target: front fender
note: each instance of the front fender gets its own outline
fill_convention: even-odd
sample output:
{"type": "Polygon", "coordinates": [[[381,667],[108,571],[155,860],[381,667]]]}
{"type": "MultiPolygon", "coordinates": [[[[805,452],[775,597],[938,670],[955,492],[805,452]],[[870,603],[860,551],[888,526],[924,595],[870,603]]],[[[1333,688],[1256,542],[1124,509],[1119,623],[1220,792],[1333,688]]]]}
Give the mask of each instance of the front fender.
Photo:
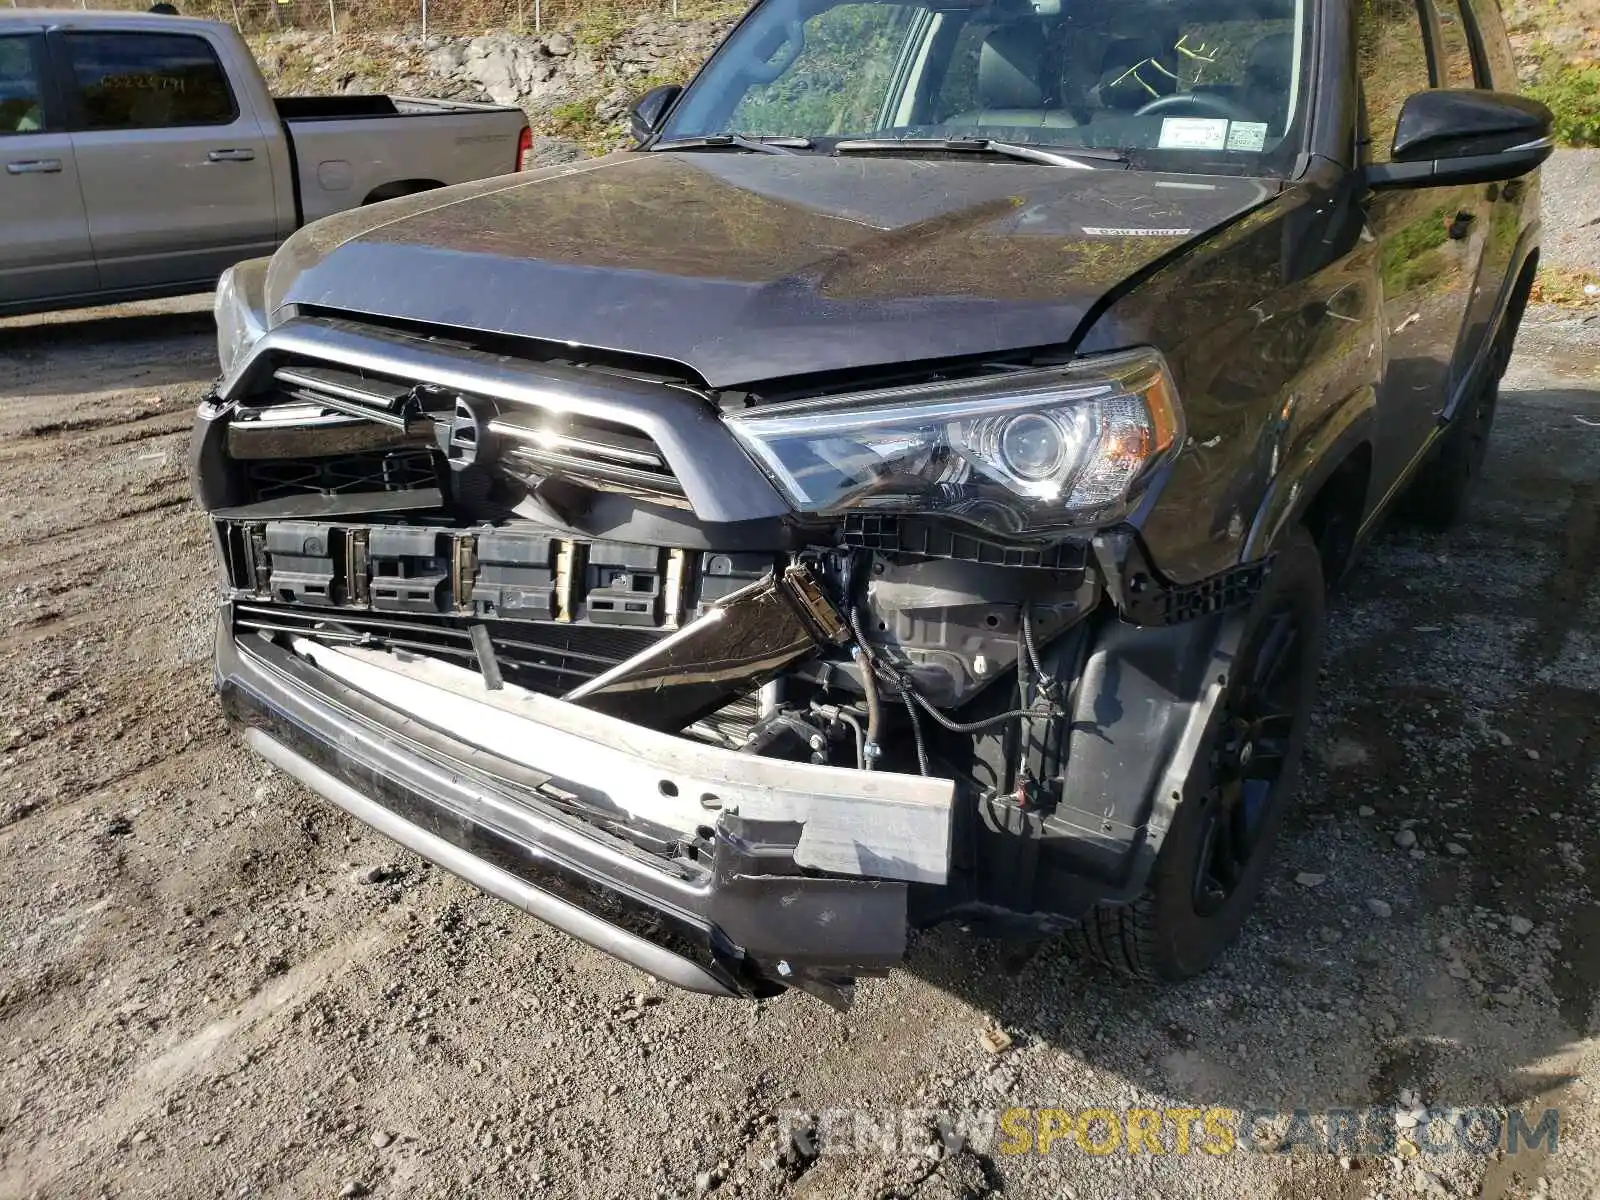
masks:
{"type": "MultiPolygon", "coordinates": [[[[1326,412],[1325,418],[1289,447],[1284,461],[1274,474],[1253,519],[1241,555],[1241,561],[1254,561],[1268,555],[1286,529],[1299,522],[1324,485],[1361,445],[1371,443],[1376,434],[1377,401],[1374,389],[1369,385],[1356,390],[1326,412]]],[[[1372,502],[1369,494],[1362,504],[1363,517],[1372,502]]]]}

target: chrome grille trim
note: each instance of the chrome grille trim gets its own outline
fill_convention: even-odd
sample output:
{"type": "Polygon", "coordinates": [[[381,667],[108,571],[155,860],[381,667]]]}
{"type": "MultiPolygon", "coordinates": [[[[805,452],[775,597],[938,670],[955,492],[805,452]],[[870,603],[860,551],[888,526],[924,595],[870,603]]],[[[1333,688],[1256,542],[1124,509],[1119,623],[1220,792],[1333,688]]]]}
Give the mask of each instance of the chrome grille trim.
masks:
{"type": "Polygon", "coordinates": [[[280,366],[305,363],[390,380],[402,380],[496,401],[503,413],[520,410],[531,417],[557,414],[635,431],[657,451],[688,505],[701,520],[714,523],[774,518],[788,514],[790,508],[704,400],[660,383],[555,363],[533,362],[330,318],[303,317],[284,322],[258,341],[227,383],[223,401],[240,401],[271,385],[271,377],[280,366]]]}

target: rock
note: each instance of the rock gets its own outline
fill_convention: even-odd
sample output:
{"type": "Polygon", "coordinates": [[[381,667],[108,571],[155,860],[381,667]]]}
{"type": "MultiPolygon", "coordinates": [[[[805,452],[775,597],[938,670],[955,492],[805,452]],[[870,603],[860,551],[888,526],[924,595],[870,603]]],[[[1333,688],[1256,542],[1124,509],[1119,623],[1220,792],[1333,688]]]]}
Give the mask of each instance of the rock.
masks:
{"type": "Polygon", "coordinates": [[[350,1200],[368,1195],[370,1189],[362,1180],[349,1180],[343,1186],[338,1194],[341,1200],[350,1200]]]}
{"type": "Polygon", "coordinates": [[[469,43],[464,69],[469,77],[477,82],[489,95],[496,104],[513,105],[519,101],[520,93],[517,84],[516,60],[513,50],[498,39],[480,36],[469,43]]]}
{"type": "Polygon", "coordinates": [[[1511,916],[1508,922],[1511,932],[1519,936],[1525,936],[1533,931],[1534,924],[1531,920],[1520,916],[1511,916]]]}
{"type": "Polygon", "coordinates": [[[1365,764],[1368,760],[1368,752],[1361,744],[1348,739],[1335,739],[1322,750],[1323,761],[1332,769],[1347,769],[1365,764]]]}
{"type": "Polygon", "coordinates": [[[350,877],[353,882],[359,885],[372,885],[384,882],[388,875],[386,870],[381,864],[358,869],[350,877]]]}
{"type": "Polygon", "coordinates": [[[1375,815],[1375,810],[1372,806],[1366,805],[1360,805],[1357,810],[1358,817],[1365,818],[1369,818],[1375,815]]]}
{"type": "Polygon", "coordinates": [[[1366,906],[1371,915],[1383,919],[1391,918],[1393,912],[1392,907],[1388,902],[1375,898],[1369,898],[1366,902],[1366,906]]]}
{"type": "Polygon", "coordinates": [[[572,139],[534,135],[532,146],[533,163],[538,166],[547,166],[579,161],[586,156],[583,147],[572,139]]]}
{"type": "Polygon", "coordinates": [[[699,1172],[695,1177],[695,1190],[697,1196],[705,1196],[717,1187],[720,1181],[716,1173],[711,1171],[699,1172]]]}
{"type": "Polygon", "coordinates": [[[1327,875],[1311,872],[1299,872],[1295,878],[1295,883],[1308,888],[1315,888],[1325,882],[1327,875]]]}
{"type": "Polygon", "coordinates": [[[1465,856],[1468,850],[1457,842],[1448,842],[1445,847],[1447,854],[1458,857],[1465,856]]]}
{"type": "Polygon", "coordinates": [[[149,1140],[149,1134],[142,1130],[138,1130],[133,1133],[130,1140],[132,1144],[137,1145],[143,1144],[149,1140]]]}
{"type": "Polygon", "coordinates": [[[1401,849],[1411,849],[1416,845],[1417,837],[1413,829],[1407,828],[1401,828],[1394,836],[1394,844],[1401,849]]]}
{"type": "Polygon", "coordinates": [[[394,1135],[387,1130],[376,1130],[371,1134],[370,1141],[373,1147],[380,1150],[387,1148],[394,1140],[394,1135]]]}
{"type": "Polygon", "coordinates": [[[467,58],[467,51],[458,44],[446,43],[431,52],[426,59],[426,64],[429,71],[437,75],[449,75],[462,68],[467,58]]]}
{"type": "Polygon", "coordinates": [[[1540,754],[1536,749],[1530,748],[1525,751],[1527,756],[1530,760],[1537,761],[1540,759],[1540,754]]]}
{"type": "Polygon", "coordinates": [[[568,34],[559,31],[550,35],[545,41],[544,45],[547,52],[555,57],[564,57],[570,55],[574,49],[574,42],[568,34]]]}
{"type": "Polygon", "coordinates": [[[1447,972],[1452,978],[1463,981],[1469,980],[1471,976],[1470,970],[1459,960],[1451,960],[1446,967],[1447,972]]]}
{"type": "Polygon", "coordinates": [[[1521,1004],[1522,998],[1521,991],[1513,987],[1492,993],[1492,998],[1495,1003],[1507,1007],[1515,1007],[1521,1004]]]}
{"type": "Polygon", "coordinates": [[[983,1049],[991,1054],[1000,1054],[1009,1048],[1014,1041],[1004,1029],[993,1028],[980,1031],[979,1042],[983,1049]]]}

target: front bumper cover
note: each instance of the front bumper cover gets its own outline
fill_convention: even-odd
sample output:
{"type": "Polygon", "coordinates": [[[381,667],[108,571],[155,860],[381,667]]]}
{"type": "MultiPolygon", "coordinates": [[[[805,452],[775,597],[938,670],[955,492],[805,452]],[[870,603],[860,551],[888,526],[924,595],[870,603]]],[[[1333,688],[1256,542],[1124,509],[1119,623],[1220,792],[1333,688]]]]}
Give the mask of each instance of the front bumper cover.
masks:
{"type": "Polygon", "coordinates": [[[675,986],[715,995],[768,995],[788,984],[842,1005],[854,977],[885,973],[903,958],[907,935],[907,892],[912,883],[941,883],[948,866],[953,784],[784,763],[704,747],[535,696],[540,723],[507,711],[516,698],[492,705],[443,679],[373,676],[371,663],[320,647],[317,660],[257,637],[235,639],[226,605],[218,629],[216,684],[226,711],[259,753],[312,790],[377,830],[485,891],[675,986]],[[720,776],[721,811],[704,811],[712,851],[697,862],[653,854],[559,807],[552,798],[582,796],[611,804],[620,785],[638,790],[629,767],[701,781],[720,776]],[[497,722],[520,722],[530,754],[561,752],[546,765],[486,748],[497,722]],[[440,724],[462,704],[480,709],[469,726],[440,724]],[[428,702],[397,706],[383,693],[390,687],[428,702]],[[590,752],[574,756],[572,739],[588,737],[590,752]]]}

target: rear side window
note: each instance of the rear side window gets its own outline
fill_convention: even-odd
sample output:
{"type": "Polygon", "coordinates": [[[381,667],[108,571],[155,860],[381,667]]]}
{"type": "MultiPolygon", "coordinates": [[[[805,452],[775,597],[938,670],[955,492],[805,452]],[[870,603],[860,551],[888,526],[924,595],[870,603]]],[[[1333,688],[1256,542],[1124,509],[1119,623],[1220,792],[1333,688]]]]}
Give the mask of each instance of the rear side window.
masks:
{"type": "Polygon", "coordinates": [[[208,41],[188,34],[105,33],[69,33],[64,37],[72,80],[80,101],[83,128],[91,130],[148,129],[231,124],[239,113],[221,65],[208,41]]]}
{"type": "Polygon", "coordinates": [[[1432,82],[1420,11],[1415,0],[1356,0],[1358,59],[1369,136],[1368,159],[1373,162],[1389,162],[1397,119],[1405,100],[1414,93],[1429,90],[1432,82]]]}
{"type": "Polygon", "coordinates": [[[44,99],[41,42],[36,36],[0,36],[0,136],[38,132],[46,128],[46,115],[44,99]]]}

